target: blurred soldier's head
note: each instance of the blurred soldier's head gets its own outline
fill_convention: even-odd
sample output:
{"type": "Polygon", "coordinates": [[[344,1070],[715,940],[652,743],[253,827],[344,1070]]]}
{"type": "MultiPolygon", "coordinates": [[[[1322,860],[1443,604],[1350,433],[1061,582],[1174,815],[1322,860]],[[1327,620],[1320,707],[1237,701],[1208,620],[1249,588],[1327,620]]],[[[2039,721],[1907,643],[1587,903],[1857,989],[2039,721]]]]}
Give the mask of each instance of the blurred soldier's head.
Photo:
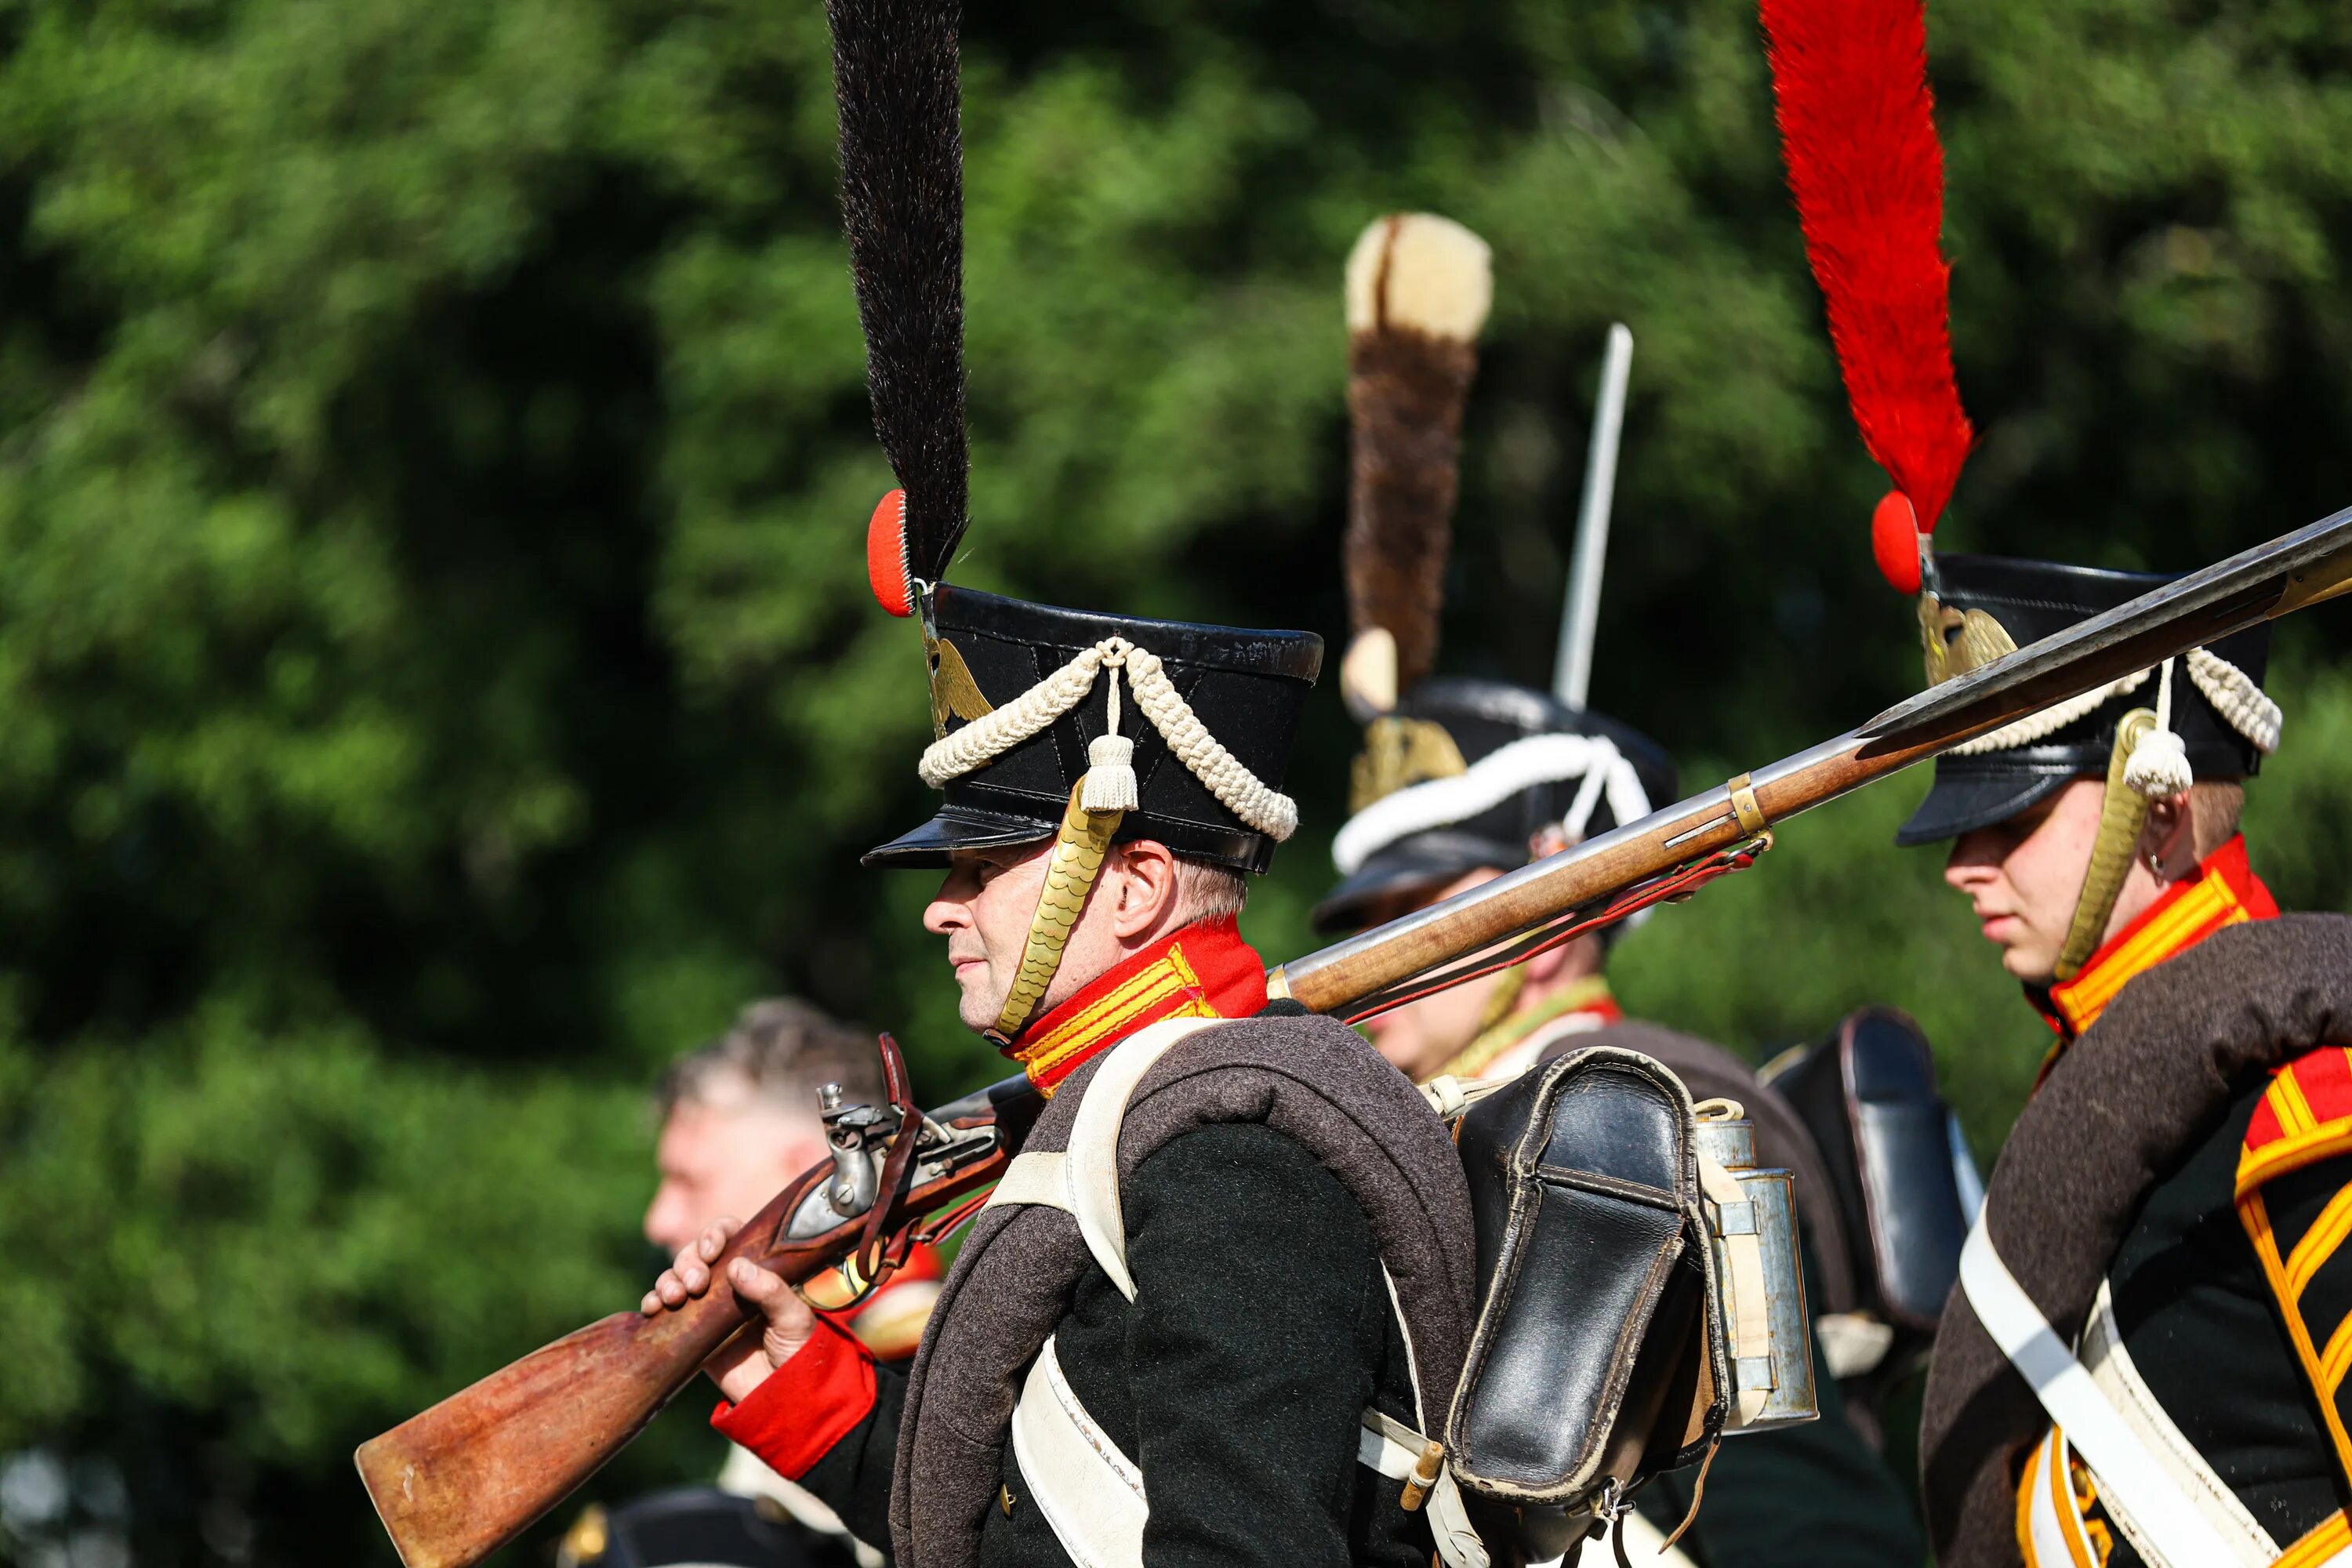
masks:
{"type": "MultiPolygon", "coordinates": [[[[1412,912],[1647,814],[1654,803],[1674,798],[1675,771],[1663,749],[1630,727],[1597,712],[1572,710],[1545,693],[1494,681],[1440,678],[1426,680],[1370,724],[1355,771],[1354,813],[1335,839],[1333,855],[1343,878],[1314,910],[1316,928],[1329,934],[1362,930],[1412,912]]],[[[1596,933],[1540,953],[1510,969],[1456,985],[1367,1020],[1364,1026],[1382,1057],[1418,1082],[1444,1071],[1475,1077],[1484,1065],[1464,1058],[1483,1039],[1501,1048],[1499,1028],[1550,1009],[1574,988],[1590,986],[1595,1002],[1607,994],[1597,984],[1612,933],[1596,933]]]]}
{"type": "Polygon", "coordinates": [[[840,1083],[845,1102],[880,1102],[879,1058],[871,1036],[796,999],[771,998],[746,1006],[729,1033],[678,1059],[664,1073],[656,1091],[661,1127],[657,1151],[660,1183],[644,1218],[645,1235],[668,1255],[683,1249],[709,1222],[723,1215],[747,1220],[794,1178],[828,1155],[816,1095],[822,1084],[840,1083]]]}

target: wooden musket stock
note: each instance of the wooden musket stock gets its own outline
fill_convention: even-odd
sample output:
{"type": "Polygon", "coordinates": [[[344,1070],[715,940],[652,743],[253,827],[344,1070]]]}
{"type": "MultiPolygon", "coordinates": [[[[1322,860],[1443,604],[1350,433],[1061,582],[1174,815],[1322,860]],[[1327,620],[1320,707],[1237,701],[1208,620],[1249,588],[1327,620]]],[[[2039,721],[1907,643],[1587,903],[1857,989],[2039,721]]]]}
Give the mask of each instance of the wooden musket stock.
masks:
{"type": "MultiPolygon", "coordinates": [[[[730,1339],[759,1331],[724,1284],[715,1283],[708,1294],[650,1319],[633,1310],[613,1314],[543,1347],[360,1447],[355,1457],[365,1486],[407,1568],[468,1568],[520,1534],[623,1448],[730,1339]]],[[[715,1279],[733,1258],[745,1256],[793,1283],[803,1282],[850,1256],[863,1230],[863,1215],[819,1237],[787,1240],[782,1229],[812,1193],[835,1177],[830,1163],[809,1170],[740,1230],[713,1268],[715,1279]]],[[[933,1212],[998,1179],[1010,1156],[1001,1149],[943,1180],[914,1188],[901,1207],[911,1217],[933,1212]]]]}
{"type": "MultiPolygon", "coordinates": [[[[1269,990],[1318,1013],[1360,1016],[1420,976],[1607,910],[1620,896],[1759,837],[1768,826],[2009,722],[2231,633],[2352,589],[2352,510],[2185,578],[1921,694],[1851,731],[1412,914],[1268,972],[1269,990]]],[[[541,1349],[361,1447],[356,1458],[368,1490],[408,1568],[470,1568],[545,1513],[624,1447],[733,1334],[751,1330],[732,1293],[716,1287],[701,1300],[652,1319],[619,1312],[541,1349]]],[[[908,1225],[998,1178],[1036,1101],[1018,1077],[931,1114],[934,1128],[998,1128],[990,1147],[917,1183],[887,1213],[890,1226],[908,1225]]],[[[738,1234],[717,1267],[742,1255],[797,1283],[851,1255],[869,1228],[861,1215],[812,1237],[790,1237],[790,1222],[835,1173],[830,1164],[807,1172],[738,1234]]]]}

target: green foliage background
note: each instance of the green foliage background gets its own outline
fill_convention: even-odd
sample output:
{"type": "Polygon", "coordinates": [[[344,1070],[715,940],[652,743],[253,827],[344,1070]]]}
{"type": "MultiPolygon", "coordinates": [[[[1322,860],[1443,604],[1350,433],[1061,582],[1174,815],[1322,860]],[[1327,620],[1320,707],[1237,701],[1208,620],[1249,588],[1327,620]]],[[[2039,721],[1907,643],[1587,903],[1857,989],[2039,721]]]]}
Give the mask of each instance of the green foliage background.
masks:
{"type": "MultiPolygon", "coordinates": [[[[390,1561],[348,1468],[354,1442],[639,1288],[648,1074],[756,993],[788,986],[902,1033],[934,1098],[992,1076],[916,923],[921,879],[857,873],[856,854],[926,809],[911,764],[927,717],[912,631],[874,611],[860,572],[864,517],[889,478],[866,430],[859,344],[833,210],[829,56],[816,5],[623,0],[6,0],[0,42],[0,1453],[37,1444],[120,1468],[142,1563],[390,1561]]],[[[1339,262],[1365,220],[1402,205],[1446,210],[1494,242],[1499,295],[1471,419],[1448,658],[1455,668],[1543,678],[1601,331],[1622,318],[1639,342],[1595,700],[1662,737],[1706,781],[1848,726],[1916,683],[1908,608],[1874,581],[1864,524],[1882,484],[1851,432],[1781,184],[1753,10],[1732,0],[1045,2],[974,16],[967,46],[973,527],[961,580],[1054,601],[1341,632],[1335,561],[1345,473],[1339,262]]],[[[1977,0],[1934,15],[1960,385],[1983,437],[1942,535],[1950,546],[2187,568],[2339,506],[2352,361],[2352,12],[2327,1],[1977,0]]],[[[1760,1052],[1883,999],[1928,1022],[1979,1151],[1994,1151],[2042,1045],[1927,856],[1886,848],[1916,779],[1792,824],[1765,864],[1628,939],[1620,972],[1633,1005],[1760,1052]]],[[[2257,863],[2291,904],[2351,908],[2349,621],[2324,609],[2289,633],[2287,744],[2253,808],[2257,863]]],[[[1300,952],[1352,739],[1334,699],[1318,710],[1291,782],[1310,816],[1250,916],[1270,954],[1300,952]]],[[[682,1410],[599,1487],[614,1496],[709,1461],[711,1444],[682,1410]]]]}

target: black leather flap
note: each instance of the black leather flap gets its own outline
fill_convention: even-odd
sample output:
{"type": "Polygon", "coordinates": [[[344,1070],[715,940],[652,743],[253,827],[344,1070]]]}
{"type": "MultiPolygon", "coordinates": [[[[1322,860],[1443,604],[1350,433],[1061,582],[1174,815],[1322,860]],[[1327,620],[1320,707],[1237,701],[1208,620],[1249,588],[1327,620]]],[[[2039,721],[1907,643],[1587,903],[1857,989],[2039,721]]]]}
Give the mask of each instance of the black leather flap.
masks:
{"type": "Polygon", "coordinates": [[[1833,1035],[1771,1083],[1798,1110],[1816,1137],[1845,1216],[1862,1295],[1887,1321],[1919,1333],[1932,1333],[1954,1282],[1968,1226],[1954,1163],[1950,1112],[1940,1095],[1932,1051],[1916,1022],[1894,1009],[1869,1007],[1846,1017],[1833,1035]]]}
{"type": "MultiPolygon", "coordinates": [[[[1444,1434],[1457,1480],[1474,1493],[1517,1503],[1575,1504],[1612,1479],[1631,1483],[1645,1455],[1672,1456],[1684,1449],[1694,1384],[1719,1389],[1722,1378],[1694,1375],[1691,1347],[1701,1342],[1709,1262],[1699,1215],[1688,1094],[1672,1074],[1646,1056],[1604,1047],[1575,1052],[1525,1076],[1465,1114],[1458,1139],[1472,1192],[1481,1293],[1470,1353],[1444,1434]],[[1663,1302],[1675,1322],[1658,1321],[1663,1302]]],[[[1712,1399],[1713,1419],[1697,1421],[1709,1436],[1720,1427],[1720,1399],[1712,1399]]]]}

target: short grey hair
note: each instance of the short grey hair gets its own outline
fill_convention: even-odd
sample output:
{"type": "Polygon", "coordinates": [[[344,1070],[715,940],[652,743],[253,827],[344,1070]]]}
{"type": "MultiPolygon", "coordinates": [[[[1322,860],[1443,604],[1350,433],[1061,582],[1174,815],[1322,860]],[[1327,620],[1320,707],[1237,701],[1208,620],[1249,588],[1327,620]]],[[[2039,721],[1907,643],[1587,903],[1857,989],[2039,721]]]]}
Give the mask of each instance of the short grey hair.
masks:
{"type": "Polygon", "coordinates": [[[656,1111],[665,1120],[680,1101],[714,1104],[730,1079],[773,1104],[814,1113],[817,1089],[829,1081],[841,1084],[846,1102],[879,1102],[884,1096],[879,1055],[872,1034],[793,997],[761,999],[744,1007],[729,1033],[680,1057],[663,1072],[655,1088],[656,1111]]]}
{"type": "Polygon", "coordinates": [[[1178,855],[1176,878],[1179,925],[1188,925],[1223,917],[1239,915],[1245,904],[1248,889],[1244,873],[1232,868],[1185,855],[1178,855]]]}

